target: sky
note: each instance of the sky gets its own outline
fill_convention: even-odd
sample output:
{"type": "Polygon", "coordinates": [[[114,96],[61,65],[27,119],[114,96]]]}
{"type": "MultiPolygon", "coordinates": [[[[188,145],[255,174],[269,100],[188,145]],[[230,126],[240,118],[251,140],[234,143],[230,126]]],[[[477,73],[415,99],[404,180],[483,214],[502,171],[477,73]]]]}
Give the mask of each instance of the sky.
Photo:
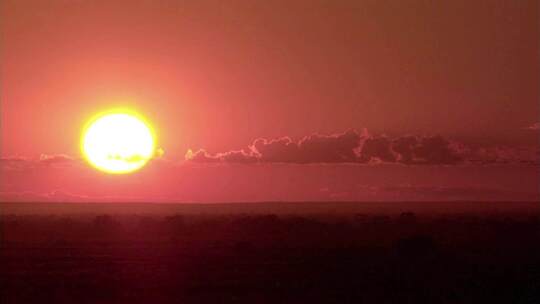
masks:
{"type": "Polygon", "coordinates": [[[538,1],[372,1],[187,1],[163,1],[5,0],[0,2],[0,157],[0,200],[153,200],[162,201],[367,200],[540,199],[538,162],[540,106],[540,5],[538,1]],[[133,176],[111,177],[88,167],[80,158],[79,141],[84,123],[97,112],[120,106],[136,109],[152,122],[164,155],[133,176]],[[76,185],[74,181],[84,181],[91,184],[76,185]]]}

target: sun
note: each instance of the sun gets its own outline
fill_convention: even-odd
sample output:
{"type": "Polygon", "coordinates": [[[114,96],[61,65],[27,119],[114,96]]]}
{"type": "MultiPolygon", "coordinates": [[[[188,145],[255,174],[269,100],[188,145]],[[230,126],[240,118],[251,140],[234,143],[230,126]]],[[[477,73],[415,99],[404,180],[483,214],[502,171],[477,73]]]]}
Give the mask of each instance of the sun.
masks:
{"type": "Polygon", "coordinates": [[[81,149],[87,161],[94,167],[105,172],[115,174],[123,174],[133,172],[141,168],[154,156],[156,147],[154,132],[146,120],[139,115],[129,111],[111,111],[98,115],[89,121],[82,133],[81,142],[81,149]]]}

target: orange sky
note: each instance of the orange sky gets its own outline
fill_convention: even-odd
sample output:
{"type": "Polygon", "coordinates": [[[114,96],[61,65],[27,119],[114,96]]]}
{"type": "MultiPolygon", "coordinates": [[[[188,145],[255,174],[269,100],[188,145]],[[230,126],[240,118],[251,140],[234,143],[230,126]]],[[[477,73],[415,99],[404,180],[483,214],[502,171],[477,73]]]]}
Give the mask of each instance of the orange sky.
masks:
{"type": "MultiPolygon", "coordinates": [[[[86,175],[72,171],[63,184],[50,179],[46,164],[59,158],[78,163],[80,128],[94,114],[117,106],[132,107],[153,122],[167,162],[175,168],[190,148],[193,162],[271,162],[316,163],[321,166],[300,190],[302,199],[324,198],[331,193],[349,193],[348,199],[363,197],[367,188],[388,189],[382,181],[355,183],[355,174],[328,173],[320,163],[361,162],[360,171],[376,162],[408,163],[408,173],[400,175],[399,170],[380,171],[395,175],[394,185],[405,185],[429,191],[461,191],[462,198],[475,197],[476,189],[503,191],[506,197],[526,198],[539,194],[533,184],[524,184],[515,197],[501,179],[507,179],[502,168],[494,178],[484,167],[474,180],[459,180],[459,174],[444,175],[434,184],[429,184],[430,176],[414,164],[448,165],[504,163],[523,163],[512,179],[527,179],[538,161],[539,134],[540,96],[539,1],[469,1],[461,0],[433,3],[426,1],[349,1],[311,0],[287,1],[224,1],[156,0],[104,1],[66,0],[5,0],[0,2],[0,50],[1,178],[12,182],[0,189],[0,193],[47,195],[56,191],[70,191],[78,195],[96,195],[97,188],[83,190],[69,186],[69,180],[86,175]],[[363,127],[375,138],[364,147],[363,127]],[[330,184],[342,179],[348,190],[330,184]],[[412,145],[406,134],[418,136],[412,145]],[[33,177],[40,186],[29,186],[33,177]],[[354,128],[358,133],[341,133],[354,128]],[[309,136],[317,132],[328,136],[309,136]]],[[[278,197],[282,175],[271,173],[276,165],[269,164],[272,170],[249,169],[260,178],[270,179],[261,196],[246,194],[246,198],[260,200],[278,197]]],[[[164,179],[173,184],[184,171],[165,170],[157,179],[150,179],[150,169],[138,175],[159,190],[164,179]]],[[[206,169],[193,174],[194,188],[188,191],[194,198],[216,178],[206,169]]],[[[226,164],[219,180],[232,180],[240,171],[226,164]]],[[[205,200],[234,199],[234,192],[216,192],[205,200]]],[[[112,185],[103,194],[127,194],[112,185]]],[[[182,193],[170,194],[170,200],[189,199],[182,193]]],[[[247,189],[241,183],[221,185],[233,189],[247,189]]],[[[145,200],[156,193],[140,191],[145,200]]],[[[297,164],[286,166],[294,176],[297,164]]]]}
{"type": "Polygon", "coordinates": [[[170,157],[181,159],[187,148],[205,148],[214,152],[241,148],[257,137],[302,136],[315,132],[331,133],[364,126],[377,133],[400,134],[438,134],[475,141],[520,144],[531,141],[519,130],[539,120],[539,9],[537,1],[453,1],[436,5],[420,1],[320,1],[200,1],[2,1],[1,17],[2,39],[1,75],[2,155],[36,156],[42,153],[76,154],[80,127],[88,116],[119,103],[133,106],[153,120],[160,132],[160,143],[170,157]]]}

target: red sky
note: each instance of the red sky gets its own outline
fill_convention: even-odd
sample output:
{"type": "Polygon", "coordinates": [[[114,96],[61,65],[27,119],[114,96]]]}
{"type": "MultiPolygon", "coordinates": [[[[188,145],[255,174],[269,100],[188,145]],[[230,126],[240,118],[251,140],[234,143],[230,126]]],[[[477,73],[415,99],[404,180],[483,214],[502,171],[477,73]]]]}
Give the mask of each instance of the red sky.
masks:
{"type": "MultiPolygon", "coordinates": [[[[427,1],[136,1],[3,0],[0,5],[1,54],[0,75],[2,179],[13,178],[12,164],[4,159],[25,158],[33,173],[19,176],[21,185],[1,186],[1,192],[25,191],[41,195],[59,190],[85,195],[95,192],[52,182],[42,189],[24,184],[32,174],[36,179],[45,172],[33,165],[41,155],[63,154],[77,159],[80,131],[87,118],[100,111],[120,105],[136,108],[154,123],[168,162],[180,163],[188,149],[204,149],[212,154],[247,148],[257,138],[273,139],[289,135],[295,141],[314,133],[335,134],[351,129],[367,128],[372,135],[388,134],[392,139],[408,134],[420,136],[435,135],[478,149],[487,147],[484,163],[507,158],[519,163],[523,155],[537,157],[538,130],[526,129],[539,121],[540,113],[540,6],[538,1],[447,1],[435,4],[427,1]]],[[[433,186],[442,189],[486,188],[504,190],[504,170],[497,171],[502,177],[489,177],[493,172],[483,168],[477,180],[461,184],[459,174],[450,174],[433,186]]],[[[276,180],[260,193],[275,193],[279,188],[276,183],[285,176],[274,173],[277,163],[254,168],[225,165],[222,178],[231,179],[244,169],[276,180]]],[[[395,186],[432,187],[422,179],[431,176],[415,165],[407,165],[407,178],[393,179],[398,171],[369,167],[389,175],[395,186]]],[[[246,199],[295,199],[294,194],[247,196],[246,199]]],[[[345,173],[325,182],[333,184],[337,178],[356,186],[354,174],[345,173]]],[[[526,179],[539,167],[529,164],[518,166],[526,179]]],[[[316,191],[331,187],[314,182],[298,191],[316,191]]],[[[119,191],[112,183],[104,195],[128,195],[132,190],[119,191]]],[[[164,177],[172,182],[187,178],[180,173],[169,172],[164,177]]],[[[234,198],[231,190],[201,201],[234,198]]],[[[156,184],[148,170],[134,175],[156,184]]],[[[538,189],[529,185],[522,193],[538,194],[538,189]]],[[[315,176],[326,176],[322,168],[310,173],[315,176]]],[[[178,194],[173,198],[190,200],[189,195],[178,194]]],[[[206,168],[199,171],[210,176],[214,174],[206,168]]],[[[300,198],[326,198],[309,194],[300,198]]],[[[385,187],[381,181],[370,186],[385,187]]],[[[144,198],[160,196],[146,193],[144,198]]],[[[366,171],[365,165],[354,165],[366,171]]],[[[353,193],[366,193],[360,188],[353,193]]]]}

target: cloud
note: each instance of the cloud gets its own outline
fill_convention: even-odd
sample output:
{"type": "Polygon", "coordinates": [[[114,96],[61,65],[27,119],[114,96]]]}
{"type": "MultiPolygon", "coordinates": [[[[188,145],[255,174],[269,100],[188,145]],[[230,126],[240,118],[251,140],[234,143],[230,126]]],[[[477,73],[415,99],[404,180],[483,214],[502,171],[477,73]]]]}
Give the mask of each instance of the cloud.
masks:
{"type": "Polygon", "coordinates": [[[419,139],[411,148],[413,152],[413,162],[432,164],[452,164],[461,160],[459,153],[449,141],[441,136],[427,136],[419,139]]]}
{"type": "Polygon", "coordinates": [[[192,151],[194,150],[188,149],[188,150],[185,155],[185,160],[200,163],[205,163],[218,162],[221,160],[220,159],[207,153],[204,149],[201,149],[195,152],[192,151]]]}
{"type": "Polygon", "coordinates": [[[6,157],[0,158],[0,169],[3,170],[23,170],[29,167],[29,164],[32,164],[29,159],[21,157],[6,157]]]}
{"type": "Polygon", "coordinates": [[[386,162],[395,162],[397,157],[396,158],[396,153],[392,149],[392,145],[391,140],[386,137],[382,136],[383,137],[370,137],[366,139],[361,147],[360,152],[360,158],[364,161],[377,161],[375,160],[386,162]]]}
{"type": "Polygon", "coordinates": [[[420,137],[408,135],[391,139],[385,136],[372,136],[367,138],[363,143],[360,150],[360,158],[365,162],[398,162],[406,164],[452,164],[461,161],[461,145],[452,143],[443,137],[439,136],[430,136],[420,137]]]}
{"type": "Polygon", "coordinates": [[[262,161],[267,162],[279,162],[294,163],[300,161],[298,144],[292,141],[291,137],[283,137],[277,139],[269,140],[261,138],[257,139],[250,147],[258,156],[262,161]]]}
{"type": "Polygon", "coordinates": [[[39,162],[43,164],[55,164],[68,163],[74,161],[74,158],[64,154],[51,154],[53,155],[47,154],[41,154],[39,158],[39,162]]]}
{"type": "Polygon", "coordinates": [[[333,163],[354,162],[358,162],[358,155],[356,151],[360,144],[362,139],[367,136],[367,131],[360,134],[354,130],[350,130],[340,134],[328,135],[328,136],[316,134],[306,137],[299,141],[298,146],[300,153],[300,162],[313,163],[333,163]]]}
{"type": "Polygon", "coordinates": [[[354,130],[350,130],[343,133],[328,135],[314,134],[307,136],[296,142],[292,141],[289,137],[284,137],[272,140],[260,139],[255,140],[250,149],[255,152],[261,162],[307,163],[336,163],[359,162],[358,155],[356,151],[364,135],[358,133],[354,130]]]}
{"type": "MultiPolygon", "coordinates": [[[[62,168],[79,167],[83,166],[86,167],[82,158],[75,157],[65,154],[40,154],[39,158],[29,158],[16,156],[6,157],[0,157],[0,171],[11,171],[16,170],[20,171],[29,170],[41,167],[56,168],[62,168]]],[[[162,157],[163,152],[159,148],[155,156],[148,160],[154,164],[162,162],[167,162],[167,160],[162,157]]],[[[133,156],[132,159],[136,160],[141,156],[133,156]]]]}
{"type": "Polygon", "coordinates": [[[47,192],[23,191],[0,191],[0,202],[8,202],[12,203],[25,202],[71,202],[75,203],[88,202],[131,202],[146,201],[148,200],[140,197],[126,195],[122,196],[104,195],[106,196],[97,195],[91,196],[83,194],[78,194],[67,191],[57,189],[47,192]]]}
{"type": "Polygon", "coordinates": [[[269,140],[262,138],[257,139],[245,149],[218,153],[212,155],[203,149],[194,152],[189,149],[184,157],[188,161],[203,163],[226,162],[231,163],[252,163],[256,162],[265,163],[297,163],[301,164],[312,163],[346,163],[359,162],[360,160],[357,150],[360,146],[360,142],[367,137],[365,132],[360,134],[354,130],[350,130],[345,132],[331,135],[312,134],[303,138],[298,141],[294,141],[289,137],[283,137],[269,140]]]}
{"type": "Polygon", "coordinates": [[[540,122],[537,122],[530,125],[531,126],[526,127],[526,129],[535,131],[539,131],[540,129],[540,122]]]}
{"type": "Polygon", "coordinates": [[[213,163],[217,162],[238,163],[252,163],[257,161],[259,157],[251,153],[246,152],[243,150],[231,151],[222,153],[218,153],[214,155],[209,154],[208,152],[203,149],[193,152],[190,148],[185,155],[185,159],[189,161],[200,163],[213,163]]]}
{"type": "Polygon", "coordinates": [[[245,149],[233,151],[211,154],[202,149],[195,152],[189,149],[184,158],[188,161],[206,163],[224,162],[233,163],[296,163],[300,164],[319,163],[357,163],[398,162],[408,164],[453,164],[462,160],[463,145],[452,142],[441,136],[426,136],[422,137],[410,136],[391,138],[384,136],[370,136],[365,128],[361,133],[354,130],[329,135],[313,134],[296,141],[287,136],[274,139],[267,139],[261,138],[257,139],[245,149]]]}
{"type": "Polygon", "coordinates": [[[42,166],[68,166],[75,163],[80,161],[72,157],[64,154],[41,154],[38,159],[34,159],[16,156],[12,157],[4,157],[0,158],[0,170],[27,170],[42,166]]]}
{"type": "Polygon", "coordinates": [[[514,163],[518,162],[521,163],[540,164],[540,149],[537,147],[526,147],[490,146],[492,147],[480,147],[476,149],[469,149],[463,153],[465,159],[470,162],[481,163],[514,163]]]}
{"type": "Polygon", "coordinates": [[[412,163],[415,156],[414,149],[418,144],[419,140],[414,136],[403,136],[393,140],[392,145],[392,149],[398,156],[398,161],[405,163],[412,163]]]}
{"type": "Polygon", "coordinates": [[[59,190],[54,190],[49,192],[41,193],[30,191],[6,191],[0,192],[0,201],[5,202],[46,202],[50,201],[59,202],[74,202],[89,201],[90,199],[87,195],[78,195],[70,193],[65,191],[59,190]]]}
{"type": "Polygon", "coordinates": [[[237,151],[231,151],[223,153],[219,153],[218,152],[217,157],[223,161],[233,163],[252,163],[257,161],[258,157],[251,152],[247,152],[243,150],[239,150],[237,151]]]}
{"type": "MultiPolygon", "coordinates": [[[[468,163],[490,164],[495,163],[517,163],[540,164],[540,151],[538,146],[471,146],[439,136],[418,136],[410,135],[395,137],[390,137],[382,135],[370,135],[365,129],[360,132],[350,130],[340,133],[327,135],[321,134],[313,134],[296,141],[287,136],[273,139],[259,138],[243,149],[220,152],[213,154],[203,149],[195,150],[189,149],[185,155],[185,161],[196,163],[229,163],[233,164],[278,163],[311,164],[322,163],[326,164],[335,163],[361,163],[365,164],[390,163],[397,163],[410,165],[423,164],[430,165],[468,163]]],[[[63,168],[84,167],[82,159],[63,154],[41,154],[39,158],[7,157],[0,158],[0,171],[21,171],[30,170],[41,167],[52,168],[63,168]]],[[[168,160],[161,157],[154,157],[152,161],[153,167],[168,160]]]]}
{"type": "Polygon", "coordinates": [[[74,202],[89,201],[94,200],[95,202],[95,198],[93,199],[86,195],[75,194],[61,190],[54,190],[50,192],[43,195],[47,198],[47,200],[58,202],[74,202]]]}

